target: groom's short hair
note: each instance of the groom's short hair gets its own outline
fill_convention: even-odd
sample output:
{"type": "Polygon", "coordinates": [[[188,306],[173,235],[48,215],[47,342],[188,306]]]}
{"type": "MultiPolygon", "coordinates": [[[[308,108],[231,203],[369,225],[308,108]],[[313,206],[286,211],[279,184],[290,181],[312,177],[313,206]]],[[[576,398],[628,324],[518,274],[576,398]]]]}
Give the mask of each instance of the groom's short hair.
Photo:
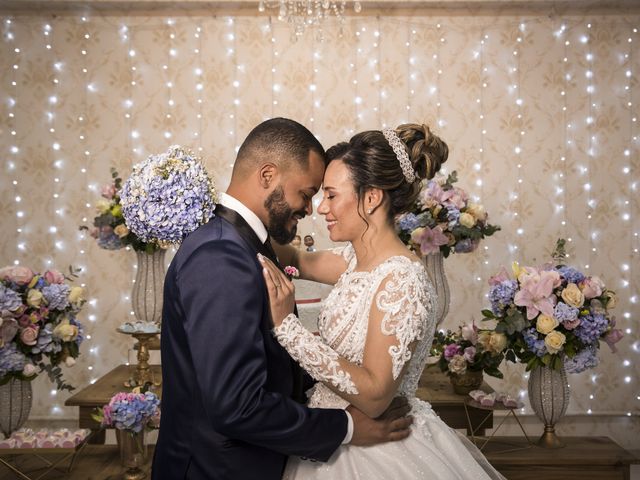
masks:
{"type": "Polygon", "coordinates": [[[269,160],[283,168],[300,167],[305,171],[308,167],[310,151],[314,151],[326,161],[325,150],[313,134],[301,124],[291,119],[278,117],[262,122],[251,131],[239,148],[236,160],[233,169],[233,174],[245,174],[265,160],[269,160]]]}

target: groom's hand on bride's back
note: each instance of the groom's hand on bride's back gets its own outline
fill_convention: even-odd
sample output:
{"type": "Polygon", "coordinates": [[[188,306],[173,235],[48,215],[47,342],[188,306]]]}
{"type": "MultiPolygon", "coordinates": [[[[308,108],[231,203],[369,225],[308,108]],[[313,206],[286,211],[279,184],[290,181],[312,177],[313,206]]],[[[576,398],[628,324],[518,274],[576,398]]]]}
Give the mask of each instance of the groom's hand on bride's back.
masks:
{"type": "Polygon", "coordinates": [[[410,427],[413,422],[413,418],[409,414],[411,407],[405,397],[395,397],[385,412],[376,419],[371,419],[352,405],[347,408],[353,419],[354,425],[354,430],[350,445],[365,446],[388,442],[401,440],[409,436],[410,432],[410,427]]]}

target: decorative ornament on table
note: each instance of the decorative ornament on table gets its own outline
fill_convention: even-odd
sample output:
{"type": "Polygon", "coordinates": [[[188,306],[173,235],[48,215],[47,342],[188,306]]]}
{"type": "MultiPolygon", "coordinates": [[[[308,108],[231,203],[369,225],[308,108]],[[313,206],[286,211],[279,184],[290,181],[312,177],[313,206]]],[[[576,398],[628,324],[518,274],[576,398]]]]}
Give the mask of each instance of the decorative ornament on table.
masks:
{"type": "Polygon", "coordinates": [[[506,334],[508,345],[505,357],[509,361],[526,363],[526,370],[531,372],[528,388],[532,409],[545,425],[545,431],[537,444],[550,448],[562,447],[562,443],[555,433],[555,424],[566,411],[569,400],[569,391],[565,372],[578,373],[598,365],[597,353],[602,340],[614,351],[615,345],[623,336],[622,332],[615,328],[615,319],[610,312],[617,302],[614,292],[607,289],[603,281],[596,276],[587,276],[575,268],[564,264],[565,254],[565,240],[559,239],[552,257],[554,262],[538,267],[521,266],[514,261],[512,278],[504,269],[490,280],[489,298],[491,302],[491,310],[482,310],[485,320],[497,320],[496,331],[506,334]]]}
{"type": "Polygon", "coordinates": [[[144,479],[146,475],[141,468],[148,460],[148,452],[145,435],[146,430],[159,428],[161,414],[160,409],[160,401],[156,394],[148,391],[143,391],[138,388],[131,392],[122,392],[115,394],[107,405],[97,409],[97,413],[91,416],[105,428],[111,427],[116,429],[116,436],[120,451],[121,463],[126,469],[123,478],[130,480],[144,479]]]}
{"type": "Polygon", "coordinates": [[[481,386],[483,379],[483,372],[498,378],[504,378],[498,367],[504,358],[504,350],[506,346],[506,338],[503,334],[497,333],[493,330],[479,329],[473,323],[461,326],[457,332],[447,331],[436,331],[430,355],[438,357],[437,366],[449,376],[455,393],[465,395],[481,386]]]}
{"type": "Polygon", "coordinates": [[[75,270],[70,267],[68,277],[53,268],[40,275],[23,266],[10,266],[0,269],[0,428],[6,437],[23,425],[29,414],[32,401],[31,381],[41,372],[46,372],[50,380],[56,383],[57,389],[73,391],[74,387],[64,382],[61,364],[71,367],[79,355],[79,347],[84,338],[82,326],[77,317],[85,301],[83,288],[68,284],[77,276],[75,270]]]}
{"type": "Polygon", "coordinates": [[[401,239],[408,247],[422,257],[428,274],[436,290],[438,301],[436,316],[438,325],[443,321],[448,312],[450,297],[449,287],[444,269],[443,260],[453,253],[471,253],[478,247],[480,240],[495,233],[501,227],[487,223],[488,215],[482,205],[470,202],[468,194],[462,189],[453,185],[458,181],[457,172],[453,171],[448,177],[437,175],[434,179],[422,181],[421,191],[412,211],[398,216],[396,220],[396,228],[401,239]]]}

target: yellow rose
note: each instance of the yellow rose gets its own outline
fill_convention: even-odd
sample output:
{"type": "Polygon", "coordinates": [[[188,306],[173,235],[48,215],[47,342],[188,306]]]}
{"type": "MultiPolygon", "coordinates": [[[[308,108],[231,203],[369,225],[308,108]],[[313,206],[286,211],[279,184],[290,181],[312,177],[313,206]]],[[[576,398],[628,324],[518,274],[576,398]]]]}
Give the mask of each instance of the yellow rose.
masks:
{"type": "Polygon", "coordinates": [[[579,288],[575,283],[569,283],[565,289],[563,290],[561,295],[564,301],[569,305],[577,308],[581,307],[584,303],[584,296],[582,292],[579,288]]]}
{"type": "Polygon", "coordinates": [[[110,211],[111,207],[111,202],[105,199],[99,199],[96,203],[96,209],[99,214],[104,214],[110,211]]]}
{"type": "Polygon", "coordinates": [[[544,342],[550,354],[555,354],[561,351],[562,347],[565,343],[566,339],[565,335],[558,331],[555,330],[546,335],[544,342]]]}
{"type": "Polygon", "coordinates": [[[459,218],[460,224],[468,228],[472,228],[475,224],[476,220],[473,215],[472,215],[468,213],[464,212],[462,213],[461,213],[459,218]]]}
{"type": "Polygon", "coordinates": [[[437,216],[442,209],[442,206],[438,204],[439,205],[436,205],[433,211],[433,217],[437,217],[437,216]]]}
{"type": "Polygon", "coordinates": [[[69,301],[74,304],[76,304],[80,303],[84,301],[84,289],[81,287],[75,286],[71,288],[69,296],[69,301]]]}
{"type": "Polygon", "coordinates": [[[77,337],[78,333],[78,327],[69,323],[68,319],[65,319],[58,325],[54,328],[53,335],[58,338],[65,342],[74,341],[77,337]]]}
{"type": "Polygon", "coordinates": [[[123,238],[127,236],[129,234],[129,230],[125,224],[120,224],[114,228],[114,232],[119,238],[123,238]]]}
{"type": "Polygon", "coordinates": [[[487,214],[483,206],[479,204],[473,203],[469,203],[466,209],[466,213],[470,214],[477,220],[486,220],[487,214]]]}
{"type": "Polygon", "coordinates": [[[555,329],[560,323],[555,318],[542,314],[540,314],[537,320],[536,325],[536,330],[541,333],[546,335],[555,329]]]}
{"type": "Polygon", "coordinates": [[[507,346],[507,337],[502,333],[492,332],[489,338],[489,351],[495,354],[498,354],[504,350],[507,346]]]}
{"type": "Polygon", "coordinates": [[[41,307],[40,306],[43,300],[43,295],[39,290],[35,289],[30,289],[27,295],[27,304],[35,308],[41,307]]]}

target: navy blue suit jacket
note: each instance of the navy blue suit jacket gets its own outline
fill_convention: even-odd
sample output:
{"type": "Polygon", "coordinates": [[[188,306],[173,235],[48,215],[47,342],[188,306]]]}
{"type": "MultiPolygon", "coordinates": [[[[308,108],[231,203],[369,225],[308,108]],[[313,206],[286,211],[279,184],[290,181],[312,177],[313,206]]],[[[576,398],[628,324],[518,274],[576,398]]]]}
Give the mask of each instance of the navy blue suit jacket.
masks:
{"type": "Polygon", "coordinates": [[[153,462],[152,479],[157,480],[204,479],[248,480],[253,479],[276,480],[281,478],[287,456],[293,455],[326,461],[342,442],[347,432],[347,419],[344,410],[310,409],[292,399],[296,364],[272,336],[268,297],[256,252],[264,248],[246,222],[233,211],[226,209],[240,219],[234,224],[218,215],[187,237],[176,254],[167,272],[165,281],[161,343],[163,384],[161,424],[153,462]]]}

